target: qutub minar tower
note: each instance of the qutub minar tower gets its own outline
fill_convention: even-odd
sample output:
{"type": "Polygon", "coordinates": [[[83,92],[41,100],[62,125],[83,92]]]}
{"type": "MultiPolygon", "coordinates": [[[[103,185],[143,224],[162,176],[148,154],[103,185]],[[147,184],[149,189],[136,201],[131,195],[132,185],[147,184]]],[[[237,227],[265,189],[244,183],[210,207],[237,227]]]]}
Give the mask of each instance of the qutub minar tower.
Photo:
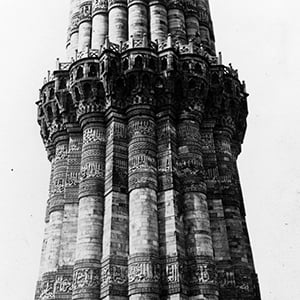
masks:
{"type": "Polygon", "coordinates": [[[247,105],[247,94],[244,83],[239,80],[237,70],[222,64],[221,56],[215,53],[215,41],[208,0],[100,0],[88,1],[72,0],[67,48],[68,63],[57,62],[57,70],[49,75],[41,89],[38,104],[38,122],[51,165],[50,190],[47,205],[40,271],[35,300],[136,300],[140,299],[191,300],[260,300],[257,276],[255,272],[245,217],[245,212],[237,166],[237,160],[246,129],[247,105]]]}

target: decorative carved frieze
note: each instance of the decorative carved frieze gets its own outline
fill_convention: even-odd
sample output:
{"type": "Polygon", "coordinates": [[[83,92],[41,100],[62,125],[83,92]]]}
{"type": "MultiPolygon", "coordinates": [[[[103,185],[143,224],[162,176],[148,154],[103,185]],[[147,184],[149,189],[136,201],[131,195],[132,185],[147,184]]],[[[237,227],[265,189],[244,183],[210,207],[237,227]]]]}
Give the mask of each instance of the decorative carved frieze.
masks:
{"type": "Polygon", "coordinates": [[[201,133],[202,146],[202,150],[205,152],[213,151],[215,148],[213,133],[212,132],[210,133],[201,133]]]}
{"type": "Polygon", "coordinates": [[[92,9],[93,7],[92,11],[93,9],[93,14],[95,14],[99,12],[107,12],[108,5],[108,1],[106,0],[93,0],[92,9]]]}
{"type": "Polygon", "coordinates": [[[161,268],[159,263],[147,262],[138,262],[134,263],[130,263],[128,267],[128,282],[131,283],[154,282],[159,282],[159,281],[161,277],[161,268]]]}
{"type": "Polygon", "coordinates": [[[81,180],[87,179],[90,178],[104,178],[105,170],[105,166],[100,163],[94,162],[87,162],[86,164],[82,165],[81,170],[81,180]]]}
{"type": "Polygon", "coordinates": [[[83,135],[83,146],[87,145],[91,143],[104,142],[106,141],[106,133],[104,128],[87,128],[89,129],[85,129],[83,135]]]}
{"type": "Polygon", "coordinates": [[[61,160],[65,160],[67,158],[68,154],[68,146],[65,144],[59,144],[58,146],[57,144],[56,150],[55,161],[57,162],[61,160]]]}
{"type": "Polygon", "coordinates": [[[234,272],[232,271],[218,271],[218,282],[221,288],[228,288],[235,287],[236,285],[234,272]]]}
{"type": "Polygon", "coordinates": [[[128,126],[128,134],[130,138],[133,138],[135,136],[141,135],[154,136],[155,134],[155,124],[153,120],[144,118],[141,118],[130,122],[128,126]]]}
{"type": "Polygon", "coordinates": [[[79,12],[79,16],[80,22],[89,21],[90,21],[92,14],[92,2],[90,1],[86,1],[82,3],[81,3],[79,12]]]}
{"type": "Polygon", "coordinates": [[[139,188],[150,188],[156,190],[157,188],[157,177],[155,172],[148,172],[150,171],[145,172],[141,171],[133,174],[129,174],[129,178],[128,183],[129,190],[131,190],[139,188]]]}
{"type": "Polygon", "coordinates": [[[59,123],[56,119],[54,119],[51,124],[48,128],[49,132],[49,135],[50,137],[54,135],[54,134],[64,130],[65,128],[64,123],[63,125],[60,121],[59,123]]]}
{"type": "Polygon", "coordinates": [[[128,267],[126,266],[121,266],[111,265],[109,264],[101,268],[101,288],[103,288],[107,286],[107,285],[114,284],[123,285],[127,283],[128,281],[128,267]]]}
{"type": "Polygon", "coordinates": [[[125,0],[108,0],[108,8],[112,7],[114,5],[124,5],[122,6],[126,5],[127,7],[127,1],[125,0]]]}
{"type": "Polygon", "coordinates": [[[74,292],[79,291],[83,288],[100,288],[100,273],[99,269],[87,268],[80,268],[76,270],[75,269],[73,276],[73,288],[74,292]]]}
{"type": "Polygon", "coordinates": [[[172,263],[167,263],[163,269],[162,270],[162,277],[164,282],[170,284],[179,283],[180,281],[180,279],[183,275],[183,269],[179,262],[174,262],[172,263]]]}
{"type": "Polygon", "coordinates": [[[181,124],[178,129],[178,135],[181,139],[186,140],[187,140],[191,143],[192,142],[201,143],[201,136],[199,130],[199,129],[195,123],[195,125],[186,123],[187,124],[181,124]]]}
{"type": "Polygon", "coordinates": [[[66,182],[65,187],[71,187],[78,186],[78,185],[80,181],[80,173],[78,172],[67,172],[66,178],[66,182]]]}
{"type": "Polygon", "coordinates": [[[71,295],[72,291],[72,283],[73,281],[72,276],[66,275],[57,275],[53,277],[55,278],[47,279],[43,280],[40,285],[38,293],[39,295],[39,300],[46,300],[55,299],[55,298],[57,294],[64,295],[66,296],[71,295]]]}
{"type": "Polygon", "coordinates": [[[107,128],[106,133],[106,137],[108,141],[112,139],[126,139],[127,137],[127,128],[126,124],[119,123],[115,122],[114,122],[107,128]]]}
{"type": "Polygon", "coordinates": [[[193,266],[190,266],[190,270],[192,274],[191,279],[191,283],[194,284],[212,284],[217,283],[215,270],[213,266],[206,264],[200,264],[198,263],[193,266]]]}
{"type": "Polygon", "coordinates": [[[81,139],[72,137],[70,137],[69,142],[69,153],[76,152],[80,151],[81,149],[81,139]]]}
{"type": "Polygon", "coordinates": [[[70,33],[72,36],[72,33],[76,32],[77,30],[78,32],[79,21],[80,23],[80,17],[79,13],[75,13],[71,18],[70,33]]]}
{"type": "Polygon", "coordinates": [[[64,176],[61,178],[56,178],[54,181],[52,189],[52,195],[64,193],[65,181],[64,176]]]}

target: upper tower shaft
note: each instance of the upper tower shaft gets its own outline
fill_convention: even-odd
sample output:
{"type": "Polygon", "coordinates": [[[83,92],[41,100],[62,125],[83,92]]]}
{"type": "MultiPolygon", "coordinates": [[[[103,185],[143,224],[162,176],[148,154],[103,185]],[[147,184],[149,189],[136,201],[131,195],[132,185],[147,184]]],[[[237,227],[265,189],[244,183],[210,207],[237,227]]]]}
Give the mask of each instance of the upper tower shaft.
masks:
{"type": "Polygon", "coordinates": [[[190,40],[200,44],[211,54],[215,55],[215,41],[208,0],[117,0],[113,1],[101,0],[71,0],[70,19],[70,24],[68,32],[67,51],[67,55],[69,59],[74,58],[77,52],[83,51],[87,48],[96,49],[98,50],[104,45],[106,37],[113,43],[119,44],[132,38],[137,39],[142,39],[145,35],[151,42],[162,43],[166,42],[168,35],[171,35],[172,39],[180,44],[187,44],[190,40]]]}

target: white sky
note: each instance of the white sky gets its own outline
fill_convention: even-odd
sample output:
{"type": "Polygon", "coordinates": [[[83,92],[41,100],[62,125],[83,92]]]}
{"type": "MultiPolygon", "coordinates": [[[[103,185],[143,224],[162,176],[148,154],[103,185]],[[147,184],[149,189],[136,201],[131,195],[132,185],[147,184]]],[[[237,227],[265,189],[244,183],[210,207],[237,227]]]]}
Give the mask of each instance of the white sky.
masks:
{"type": "MultiPolygon", "coordinates": [[[[300,42],[299,1],[259,0],[210,0],[213,17],[218,51],[222,51],[225,64],[230,62],[239,70],[240,78],[246,80],[249,94],[249,107],[248,130],[239,163],[249,226],[256,267],[259,277],[263,300],[300,300],[300,161],[299,157],[300,149],[300,104],[300,79],[299,48],[300,42]]],[[[49,176],[49,167],[36,120],[36,108],[34,103],[38,98],[38,91],[47,70],[54,68],[56,57],[64,57],[64,51],[69,5],[69,0],[23,0],[8,1],[0,0],[1,7],[0,30],[0,84],[1,88],[0,149],[1,190],[0,211],[0,283],[1,299],[10,300],[33,300],[35,284],[37,277],[43,232],[43,220],[47,195],[49,176]]]]}

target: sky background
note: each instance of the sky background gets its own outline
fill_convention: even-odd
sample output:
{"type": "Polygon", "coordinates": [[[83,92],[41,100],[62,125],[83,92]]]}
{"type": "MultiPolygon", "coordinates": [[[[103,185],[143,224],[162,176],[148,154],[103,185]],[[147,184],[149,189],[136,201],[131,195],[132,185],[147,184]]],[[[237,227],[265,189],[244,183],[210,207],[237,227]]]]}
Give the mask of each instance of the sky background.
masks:
{"type": "MultiPolygon", "coordinates": [[[[232,63],[233,67],[239,69],[240,79],[245,80],[250,94],[249,103],[248,129],[239,162],[239,166],[253,251],[263,300],[300,300],[300,294],[300,133],[300,63],[300,25],[299,18],[300,2],[295,0],[250,0],[210,0],[215,31],[217,50],[222,51],[225,64],[232,63]]],[[[44,217],[47,197],[50,170],[36,121],[36,104],[38,93],[48,69],[54,70],[56,57],[65,57],[65,43],[69,9],[69,0],[23,0],[8,1],[0,0],[1,7],[0,30],[0,85],[1,89],[0,100],[0,176],[1,188],[0,213],[0,298],[7,300],[33,300],[38,271],[44,225],[44,217]]]]}

